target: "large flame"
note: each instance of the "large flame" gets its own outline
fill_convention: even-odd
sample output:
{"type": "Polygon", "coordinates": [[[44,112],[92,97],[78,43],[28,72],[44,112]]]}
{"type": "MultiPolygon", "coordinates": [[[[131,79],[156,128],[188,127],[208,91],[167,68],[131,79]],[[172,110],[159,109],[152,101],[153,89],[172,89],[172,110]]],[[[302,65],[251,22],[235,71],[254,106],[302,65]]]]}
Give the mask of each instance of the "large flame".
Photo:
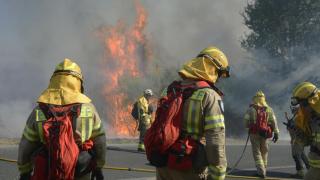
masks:
{"type": "Polygon", "coordinates": [[[133,102],[127,102],[127,95],[121,91],[119,82],[124,75],[135,77],[143,76],[145,72],[141,70],[146,66],[147,60],[150,59],[150,49],[143,31],[144,31],[147,21],[147,13],[139,1],[135,1],[135,4],[137,16],[134,23],[131,27],[126,26],[123,21],[119,21],[114,27],[103,27],[99,29],[99,36],[103,42],[105,50],[103,61],[104,65],[103,70],[107,83],[103,86],[103,92],[107,106],[106,105],[107,118],[110,123],[113,136],[114,135],[127,137],[135,135],[136,125],[130,114],[133,102]]]}

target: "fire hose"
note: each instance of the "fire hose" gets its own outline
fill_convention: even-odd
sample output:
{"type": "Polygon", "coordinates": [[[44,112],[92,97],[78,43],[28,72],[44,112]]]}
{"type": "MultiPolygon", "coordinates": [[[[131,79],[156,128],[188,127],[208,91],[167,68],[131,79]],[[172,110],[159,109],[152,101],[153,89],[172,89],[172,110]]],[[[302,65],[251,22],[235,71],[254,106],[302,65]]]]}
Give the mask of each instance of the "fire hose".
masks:
{"type": "MultiPolygon", "coordinates": [[[[108,170],[128,171],[137,172],[153,173],[157,172],[153,169],[148,169],[138,168],[124,167],[108,166],[104,166],[103,169],[108,170]]],[[[258,177],[248,176],[232,175],[226,175],[227,178],[236,179],[261,179],[258,177]]],[[[12,163],[16,163],[18,161],[16,160],[0,157],[0,161],[8,162],[12,163]]],[[[284,178],[266,178],[266,180],[284,180],[284,178]]]]}
{"type": "Polygon", "coordinates": [[[242,159],[246,150],[248,144],[249,138],[250,137],[249,133],[248,133],[245,145],[241,154],[239,158],[234,165],[228,172],[227,170],[227,174],[229,174],[234,171],[236,167],[237,167],[239,163],[242,159]]]}

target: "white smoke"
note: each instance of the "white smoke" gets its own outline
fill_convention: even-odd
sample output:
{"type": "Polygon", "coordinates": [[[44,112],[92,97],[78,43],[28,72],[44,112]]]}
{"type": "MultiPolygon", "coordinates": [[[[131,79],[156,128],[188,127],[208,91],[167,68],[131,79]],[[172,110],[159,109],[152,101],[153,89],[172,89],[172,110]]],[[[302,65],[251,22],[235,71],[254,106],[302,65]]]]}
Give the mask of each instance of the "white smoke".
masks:
{"type": "MultiPolygon", "coordinates": [[[[101,67],[109,65],[102,64],[103,48],[95,33],[98,27],[107,25],[112,26],[120,19],[129,24],[134,21],[135,13],[134,1],[120,0],[93,1],[81,0],[62,0],[48,1],[33,0],[25,1],[13,0],[9,1],[0,0],[0,55],[1,59],[0,74],[0,136],[19,137],[26,120],[35,103],[38,96],[46,88],[55,65],[67,57],[76,60],[82,68],[85,78],[86,93],[91,97],[103,119],[105,104],[102,97],[102,87],[105,82],[99,72],[101,67]]],[[[319,67],[319,63],[315,57],[309,64],[302,67],[298,71],[284,77],[268,72],[264,66],[269,60],[266,56],[263,62],[251,60],[250,55],[240,47],[240,40],[248,29],[243,24],[243,19],[240,14],[248,1],[230,0],[226,1],[214,0],[167,0],[157,1],[141,0],[149,15],[146,32],[152,46],[154,54],[154,62],[161,66],[162,73],[175,74],[170,70],[179,68],[183,62],[192,58],[201,50],[209,45],[214,45],[222,49],[227,55],[230,61],[233,77],[221,83],[221,87],[226,90],[226,105],[241,117],[250,102],[251,98],[258,89],[264,90],[276,112],[278,117],[282,117],[283,111],[288,110],[291,87],[319,67]]],[[[146,77],[145,81],[134,88],[134,92],[142,90],[150,85],[159,86],[154,84],[164,83],[163,81],[150,79],[146,77]]],[[[242,119],[230,119],[226,121],[242,121],[242,119]]]]}

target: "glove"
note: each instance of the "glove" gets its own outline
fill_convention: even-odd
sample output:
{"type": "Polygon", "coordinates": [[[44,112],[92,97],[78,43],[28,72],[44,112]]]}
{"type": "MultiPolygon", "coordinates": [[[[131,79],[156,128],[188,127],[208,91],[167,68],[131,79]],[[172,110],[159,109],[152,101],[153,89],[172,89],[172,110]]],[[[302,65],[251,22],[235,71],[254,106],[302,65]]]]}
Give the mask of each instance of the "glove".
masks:
{"type": "Polygon", "coordinates": [[[104,180],[104,175],[103,177],[102,169],[101,168],[97,168],[93,170],[91,176],[91,180],[104,180]]]}
{"type": "Polygon", "coordinates": [[[29,173],[20,174],[20,176],[19,180],[30,180],[31,178],[31,172],[27,172],[29,173]]]}
{"type": "Polygon", "coordinates": [[[275,143],[278,141],[279,137],[278,133],[274,133],[274,135],[272,141],[275,143]]]}
{"type": "Polygon", "coordinates": [[[148,114],[151,115],[154,111],[154,109],[152,105],[149,105],[148,108],[148,114]]]}

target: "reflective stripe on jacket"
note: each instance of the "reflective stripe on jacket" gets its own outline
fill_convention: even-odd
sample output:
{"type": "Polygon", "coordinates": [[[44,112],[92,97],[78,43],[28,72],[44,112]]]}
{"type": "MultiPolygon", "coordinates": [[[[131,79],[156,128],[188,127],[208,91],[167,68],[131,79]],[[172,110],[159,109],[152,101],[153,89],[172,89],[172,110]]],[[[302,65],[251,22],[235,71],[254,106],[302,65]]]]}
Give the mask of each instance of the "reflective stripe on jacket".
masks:
{"type": "MultiPolygon", "coordinates": [[[[81,112],[76,122],[77,126],[76,130],[81,133],[81,142],[84,142],[89,139],[100,135],[104,133],[104,131],[101,127],[101,121],[94,121],[94,110],[91,105],[87,104],[82,104],[81,108],[81,112]]],[[[45,121],[47,120],[43,112],[38,108],[36,108],[35,111],[35,119],[37,127],[36,128],[32,128],[27,125],[25,127],[23,134],[26,139],[32,142],[35,142],[40,141],[41,143],[45,143],[43,134],[43,130],[42,126],[45,121]]]]}
{"type": "MultiPolygon", "coordinates": [[[[93,104],[87,103],[82,105],[80,114],[77,120],[76,132],[80,134],[78,141],[81,137],[81,142],[84,142],[85,140],[92,139],[94,144],[93,151],[95,152],[96,158],[97,167],[102,167],[105,163],[105,149],[106,141],[104,128],[98,113],[95,108],[93,104]]],[[[32,170],[32,156],[42,145],[44,141],[43,134],[42,123],[47,120],[42,111],[37,106],[32,112],[29,117],[26,124],[19,146],[18,159],[18,168],[21,174],[32,170]]]]}
{"type": "Polygon", "coordinates": [[[204,88],[195,91],[190,98],[185,101],[184,107],[182,127],[184,133],[191,135],[195,139],[199,139],[204,136],[204,131],[211,129],[225,127],[224,121],[223,108],[223,103],[220,96],[212,89],[208,88],[204,88]]]}
{"type": "MultiPolygon", "coordinates": [[[[210,88],[204,88],[196,90],[192,93],[191,97],[185,100],[183,107],[182,132],[183,135],[191,136],[193,139],[198,140],[205,138],[206,141],[205,146],[206,156],[208,163],[208,179],[212,179],[223,180],[225,176],[227,164],[225,154],[225,138],[224,109],[223,102],[220,95],[214,90],[210,88]]],[[[191,83],[195,83],[197,81],[188,80],[181,82],[187,85],[191,83]]]]}

